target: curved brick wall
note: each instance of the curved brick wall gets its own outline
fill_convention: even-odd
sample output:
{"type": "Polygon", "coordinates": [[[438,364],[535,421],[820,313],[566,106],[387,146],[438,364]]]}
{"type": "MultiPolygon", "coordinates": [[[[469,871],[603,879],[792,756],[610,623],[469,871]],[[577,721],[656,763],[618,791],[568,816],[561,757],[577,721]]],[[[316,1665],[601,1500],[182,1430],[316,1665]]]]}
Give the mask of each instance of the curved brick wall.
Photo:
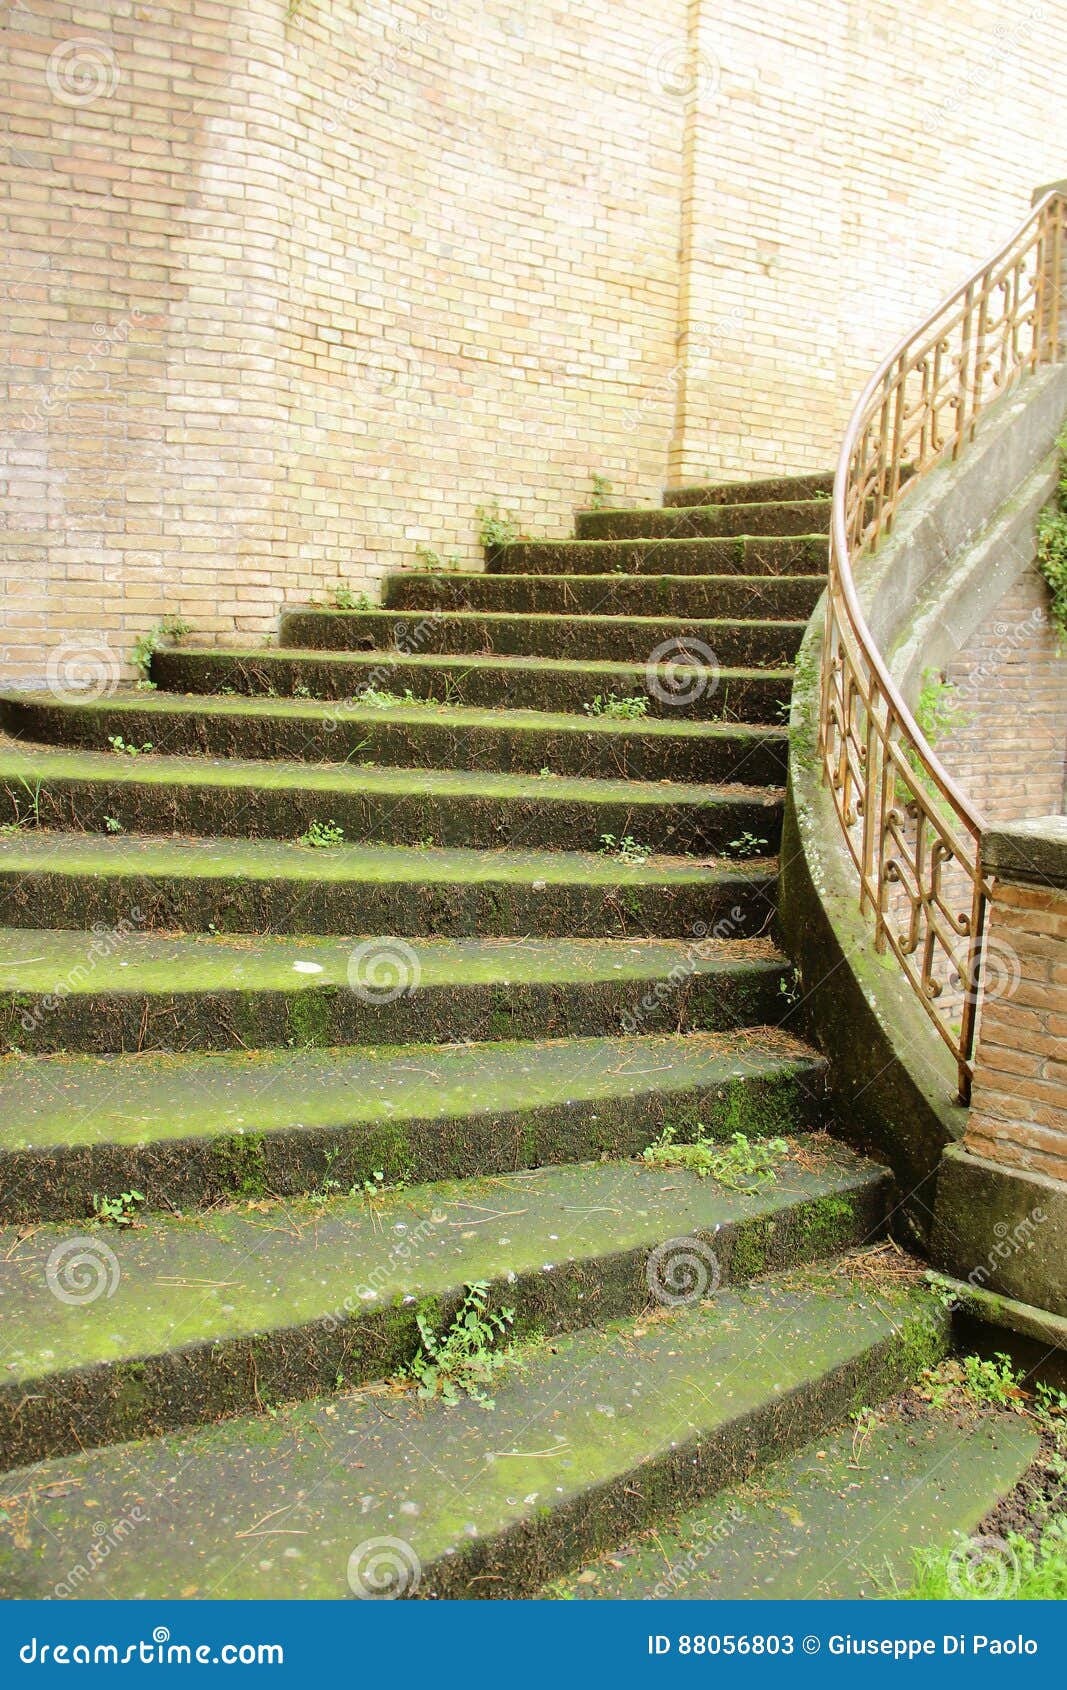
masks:
{"type": "Polygon", "coordinates": [[[562,533],[598,471],[626,498],[653,499],[667,478],[826,466],[857,383],[893,337],[1021,215],[1034,182],[1063,173],[1067,136],[1058,50],[1067,8],[997,4],[883,4],[711,5],[710,0],[458,0],[365,4],[304,0],[289,19],[286,0],[116,0],[107,7],[39,0],[9,8],[2,99],[10,164],[3,206],[7,440],[1,658],[6,677],[39,677],[53,645],[104,643],[122,652],[166,611],[221,639],[270,629],[280,604],[347,580],[358,589],[412,558],[418,542],[476,561],[474,507],[495,494],[535,532],[562,533]]]}

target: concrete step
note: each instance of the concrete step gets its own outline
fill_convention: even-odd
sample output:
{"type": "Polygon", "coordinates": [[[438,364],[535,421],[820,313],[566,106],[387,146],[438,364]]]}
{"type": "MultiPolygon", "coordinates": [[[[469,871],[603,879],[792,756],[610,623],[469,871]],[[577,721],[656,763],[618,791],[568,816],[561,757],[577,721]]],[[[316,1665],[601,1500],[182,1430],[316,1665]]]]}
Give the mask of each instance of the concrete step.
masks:
{"type": "Polygon", "coordinates": [[[584,1569],[542,1592],[546,1598],[613,1600],[853,1600],[885,1597],[910,1585],[916,1553],[975,1536],[986,1514],[1011,1490],[1039,1451],[1039,1439],[1032,1425],[1014,1414],[963,1418],[914,1400],[905,1419],[893,1407],[765,1468],[750,1483],[732,1486],[649,1536],[615,1547],[584,1569]]]}
{"type": "Polygon", "coordinates": [[[697,503],[691,506],[672,503],[663,509],[607,509],[580,511],[576,517],[576,535],[579,539],[698,538],[810,535],[828,533],[831,505],[828,498],[759,503],[725,502],[718,504],[697,503]]]}
{"type": "Polygon", "coordinates": [[[385,577],[383,603],[388,609],[423,610],[435,609],[501,613],[636,617],[651,616],[690,619],[806,619],[811,615],[825,587],[825,575],[753,576],[646,576],[588,575],[558,576],[406,571],[385,577]]]}
{"type": "Polygon", "coordinates": [[[804,1131],[820,1121],[825,1066],[808,1048],[779,1029],[750,1029],[738,1034],[667,1034],[435,1046],[414,1045],[99,1057],[82,1055],[9,1057],[0,1067],[0,1221],[9,1222],[91,1216],[93,1195],[138,1190],[152,1209],[176,1209],[238,1197],[311,1193],[330,1180],[359,1189],[380,1170],[390,1182],[463,1177],[642,1151],[669,1118],[681,1128],[699,1122],[713,1135],[742,1131],[751,1136],[804,1131]]]}
{"type": "Polygon", "coordinates": [[[798,501],[824,500],[828,502],[833,489],[833,472],[792,476],[782,476],[762,479],[689,485],[664,492],[663,504],[668,507],[705,505],[764,503],[794,503],[798,501]]]}
{"type": "Polygon", "coordinates": [[[785,1017],[790,968],[769,940],[431,939],[234,936],[0,929],[0,1051],[32,1054],[290,1048],[382,1043],[390,1044],[612,1035],[623,1029],[705,1031],[779,1022],[785,1017]]]}
{"type": "Polygon", "coordinates": [[[487,553],[487,565],[492,573],[557,575],[618,573],[645,576],[679,575],[716,576],[729,574],[774,576],[824,574],[827,566],[827,541],[824,532],[810,535],[778,537],[752,536],[705,538],[597,539],[522,541],[487,553]]]}
{"type": "Polygon", "coordinates": [[[773,918],[778,866],[765,858],[735,862],[654,857],[643,863],[600,854],[347,845],[326,851],[270,840],[103,837],[26,829],[0,839],[0,921],[8,927],[184,931],[241,934],[376,934],[454,937],[526,936],[561,937],[652,936],[705,942],[710,933],[749,939],[766,931],[773,918]]]}
{"type": "Polygon", "coordinates": [[[2,1557],[6,1595],[24,1598],[52,1594],[82,1559],[95,1522],[135,1519],[137,1532],[72,1591],[82,1597],[339,1598],[362,1591],[444,1598],[525,1596],[605,1546],[736,1479],[756,1458],[792,1449],[844,1419],[853,1403],[879,1401],[914,1377],[917,1355],[932,1357],[943,1347],[947,1315],[918,1291],[856,1292],[839,1277],[811,1267],[742,1290],[722,1289],[710,1304],[578,1330],[529,1347],[493,1379],[494,1411],[466,1400],[453,1407],[364,1391],[147,1441],[55,1460],[11,1476],[8,1491],[28,1498],[2,1557]]]}
{"type": "Polygon", "coordinates": [[[506,845],[597,851],[605,835],[632,838],[645,850],[704,855],[724,851],[747,836],[768,852],[776,850],[781,824],[782,790],[764,786],[725,786],[423,769],[356,768],[343,764],[295,764],[146,754],[133,757],[112,752],[0,750],[0,808],[9,825],[57,827],[105,834],[109,817],[127,832],[301,839],[313,825],[337,824],[347,841],[491,848],[506,845]]]}
{"type": "Polygon", "coordinates": [[[0,1233],[0,1304],[6,1337],[4,1373],[0,1377],[0,1442],[7,1464],[23,1463],[317,1395],[402,1372],[420,1351],[416,1309],[431,1304],[435,1328],[448,1330],[470,1283],[491,1286],[492,1306],[514,1308],[513,1341],[637,1315],[649,1300],[649,1262],[680,1239],[707,1254],[709,1269],[723,1286],[864,1243],[884,1225],[890,1186],[887,1171],[823,1140],[783,1157],[774,1184],[742,1193],[678,1169],[662,1170],[634,1162],[547,1168],[502,1179],[453,1180],[369,1198],[364,1192],[209,1213],[195,1224],[159,1215],[136,1229],[93,1232],[71,1253],[69,1228],[0,1233]],[[77,1253],[112,1282],[110,1295],[68,1301],[48,1290],[85,1291],[76,1272],[58,1267],[77,1253]]]}
{"type": "Polygon", "coordinates": [[[183,648],[161,651],[153,659],[152,676],[159,687],[173,692],[274,697],[307,696],[344,702],[351,709],[358,708],[359,695],[368,688],[472,709],[521,709],[582,715],[596,696],[647,697],[649,718],[740,721],[781,723],[792,692],[792,668],[760,669],[720,666],[717,674],[704,666],[677,665],[672,684],[660,685],[664,671],[647,663],[597,662],[506,656],[405,655],[395,651],[361,653],[263,649],[247,652],[183,648]]]}
{"type": "Polygon", "coordinates": [[[780,667],[793,663],[807,620],[722,620],[660,616],[568,615],[517,615],[485,612],[361,611],[294,609],[282,613],[278,643],[283,648],[418,652],[454,655],[488,654],[631,662],[645,665],[663,658],[705,666],[780,667]]]}
{"type": "MultiPolygon", "coordinates": [[[[720,724],[646,716],[620,720],[606,715],[485,709],[396,700],[379,691],[380,705],[355,702],[340,709],[329,701],[128,691],[98,699],[22,693],[0,699],[0,726],[15,737],[47,744],[105,751],[115,735],[136,746],[151,742],[156,753],[346,764],[352,768],[373,766],[473,769],[628,779],[784,785],[787,745],[785,726],[720,724]]],[[[647,706],[644,691],[635,698],[647,706]]]]}

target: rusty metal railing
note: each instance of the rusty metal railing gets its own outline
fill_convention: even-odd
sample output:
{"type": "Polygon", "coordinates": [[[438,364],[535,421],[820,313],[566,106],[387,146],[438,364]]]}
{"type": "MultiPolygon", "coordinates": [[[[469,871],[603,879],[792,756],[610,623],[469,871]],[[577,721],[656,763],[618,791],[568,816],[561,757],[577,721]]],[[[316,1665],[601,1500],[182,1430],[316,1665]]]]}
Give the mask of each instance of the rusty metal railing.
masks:
{"type": "Polygon", "coordinates": [[[875,950],[891,954],[957,1062],[960,1100],[969,1103],[988,892],[978,861],[984,819],[940,763],[892,679],[862,614],[854,580],[855,566],[891,528],[898,503],[909,487],[948,456],[956,457],[972,438],[982,412],[1021,376],[1061,356],[1060,324],[1067,224],[1067,193],[1061,183],[1038,197],[1031,213],[999,251],[896,347],[867,384],[851,416],[838,461],[833,496],[827,613],[822,662],[819,743],[824,774],[858,878],[860,910],[872,920],[875,950]]]}

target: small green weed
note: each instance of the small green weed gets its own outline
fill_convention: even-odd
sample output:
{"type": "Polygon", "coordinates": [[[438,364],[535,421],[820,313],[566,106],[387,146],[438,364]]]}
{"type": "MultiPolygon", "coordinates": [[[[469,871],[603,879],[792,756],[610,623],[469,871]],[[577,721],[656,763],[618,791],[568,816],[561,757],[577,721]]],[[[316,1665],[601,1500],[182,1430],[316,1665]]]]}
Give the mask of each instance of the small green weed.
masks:
{"type": "Polygon", "coordinates": [[[594,473],[591,478],[592,490],[589,508],[595,511],[603,509],[609,504],[613,490],[612,482],[599,473],[594,473]]]}
{"type": "Polygon", "coordinates": [[[434,549],[424,544],[418,544],[416,548],[416,555],[423,568],[435,573],[453,573],[462,569],[463,561],[458,553],[452,552],[443,555],[434,549]]]}
{"type": "Polygon", "coordinates": [[[650,1165],[683,1167],[703,1178],[711,1178],[729,1189],[748,1192],[774,1182],[781,1161],[788,1151],[788,1143],[780,1138],[752,1141],[743,1133],[735,1132],[727,1143],[705,1136],[704,1126],[698,1123],[694,1130],[697,1136],[686,1142],[677,1142],[677,1127],[665,1125],[658,1139],[643,1151],[643,1160],[650,1165]]]}
{"type": "Polygon", "coordinates": [[[333,607],[341,611],[368,611],[374,608],[367,592],[354,592],[347,584],[341,584],[334,588],[331,594],[331,602],[333,607]]]}
{"type": "Polygon", "coordinates": [[[652,853],[651,849],[639,844],[631,834],[619,837],[611,833],[603,833],[600,837],[599,854],[613,856],[625,863],[636,865],[646,862],[652,853]]]}
{"type": "Polygon", "coordinates": [[[948,1600],[1067,1600],[1067,1522],[1061,1517],[1047,1527],[1038,1545],[1019,1534],[1011,1533],[1005,1538],[970,1539],[960,1537],[953,1545],[917,1551],[910,1587],[890,1592],[900,1599],[927,1601],[948,1600]]]}
{"type": "Polygon", "coordinates": [[[498,501],[494,500],[491,504],[478,507],[476,513],[479,525],[478,532],[479,542],[484,549],[492,551],[514,543],[522,537],[519,523],[511,512],[501,512],[498,501]]]}
{"type": "Polygon", "coordinates": [[[300,843],[315,849],[330,849],[338,847],[346,841],[343,829],[332,820],[323,823],[316,820],[310,823],[307,830],[300,838],[300,843]]]}
{"type": "Polygon", "coordinates": [[[134,643],[132,650],[132,662],[138,671],[141,683],[147,686],[152,686],[149,675],[153,656],[166,641],[177,645],[191,630],[190,626],[181,616],[168,616],[161,619],[153,629],[139,636],[134,643]]]}
{"type": "Polygon", "coordinates": [[[125,741],[120,734],[108,736],[108,742],[114,752],[118,754],[134,757],[151,753],[155,746],[150,742],[146,742],[139,746],[125,741]]]}
{"type": "Polygon", "coordinates": [[[102,1196],[98,1194],[93,1195],[92,1202],[95,1219],[101,1224],[112,1225],[119,1228],[129,1229],[137,1225],[138,1212],[146,1200],[144,1193],[132,1189],[113,1197],[102,1196]]]}
{"type": "Polygon", "coordinates": [[[449,1405],[456,1405],[464,1395],[487,1407],[495,1406],[486,1389],[494,1375],[507,1361],[507,1351],[493,1347],[507,1332],[515,1318],[515,1308],[507,1307],[496,1311],[489,1308],[490,1288],[487,1282],[475,1282],[465,1288],[464,1300],[451,1325],[443,1335],[437,1336],[431,1322],[432,1307],[423,1304],[415,1313],[423,1349],[411,1364],[408,1374],[417,1384],[419,1397],[427,1399],[439,1396],[449,1405]]]}
{"type": "Polygon", "coordinates": [[[939,1409],[958,1407],[1010,1409],[1020,1413],[1026,1412],[1026,1396],[1021,1387],[1022,1373],[1016,1370],[1007,1354],[999,1352],[990,1360],[975,1355],[950,1358],[923,1373],[916,1388],[918,1395],[939,1409]]]}
{"type": "Polygon", "coordinates": [[[606,695],[596,694],[591,703],[585,704],[583,708],[586,714],[592,717],[600,717],[618,720],[632,720],[646,717],[650,701],[645,696],[617,697],[613,692],[606,695]]]}
{"type": "Polygon", "coordinates": [[[768,848],[769,840],[755,835],[748,830],[744,830],[739,837],[727,843],[726,850],[737,857],[746,858],[757,857],[768,848]]]}
{"type": "Polygon", "coordinates": [[[112,816],[106,815],[104,818],[104,826],[107,833],[112,835],[120,833],[124,831],[123,826],[119,820],[112,816]]]}

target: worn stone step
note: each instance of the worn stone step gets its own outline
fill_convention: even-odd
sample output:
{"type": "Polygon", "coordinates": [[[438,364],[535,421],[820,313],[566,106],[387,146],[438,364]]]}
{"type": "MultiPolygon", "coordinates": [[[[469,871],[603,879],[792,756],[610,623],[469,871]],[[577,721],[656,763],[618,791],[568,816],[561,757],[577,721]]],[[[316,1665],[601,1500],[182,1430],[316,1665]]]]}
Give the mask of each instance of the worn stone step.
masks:
{"type": "Polygon", "coordinates": [[[702,1033],[437,1046],[410,1045],[179,1055],[9,1057],[0,1067],[0,1221],[91,1215],[93,1195],[139,1190],[151,1208],[175,1208],[266,1192],[281,1196],[317,1190],[327,1178],[359,1188],[380,1169],[389,1181],[451,1178],[640,1152],[668,1119],[682,1125],[699,1121],[711,1132],[760,1134],[802,1131],[819,1122],[825,1067],[806,1047],[779,1030],[755,1029],[736,1034],[702,1033]]]}
{"type": "Polygon", "coordinates": [[[834,476],[832,472],[751,480],[689,485],[664,492],[663,502],[666,507],[704,505],[762,503],[790,503],[822,499],[828,501],[833,489],[834,476]]]}
{"type": "Polygon", "coordinates": [[[647,696],[649,718],[743,721],[778,724],[787,710],[792,688],[792,669],[750,669],[722,666],[717,674],[705,667],[677,666],[672,684],[660,685],[664,671],[645,664],[495,656],[404,655],[395,651],[371,653],[298,651],[267,649],[245,652],[185,649],[157,651],[152,664],[152,677],[160,687],[175,692],[280,696],[307,695],[355,704],[367,687],[459,706],[496,709],[501,707],[584,714],[585,706],[598,696],[647,696]]]}
{"type": "Polygon", "coordinates": [[[278,643],[283,647],[377,651],[408,651],[510,655],[632,662],[687,661],[716,670],[721,666],[780,667],[792,663],[807,623],[800,620],[728,620],[648,616],[540,615],[479,612],[395,611],[347,611],[328,609],[295,609],[282,613],[278,643]]]}
{"type": "Polygon", "coordinates": [[[826,1141],[815,1141],[782,1158],[774,1184],[741,1193],[679,1169],[657,1169],[635,1162],[548,1168],[501,1178],[443,1182],[370,1198],[363,1192],[218,1212],[191,1221],[152,1216],[138,1229],[89,1232],[72,1248],[69,1227],[0,1233],[0,1309],[5,1331],[5,1364],[0,1376],[0,1444],[7,1466],[241,1413],[397,1374],[420,1352],[416,1307],[428,1308],[439,1332],[450,1327],[468,1284],[489,1284],[494,1306],[514,1308],[513,1340],[541,1337],[638,1313],[649,1301],[661,1257],[693,1249],[705,1264],[708,1290],[859,1245],[878,1233],[886,1219],[889,1173],[826,1141]],[[85,1272],[102,1275],[101,1296],[86,1298],[85,1272]]]}
{"type": "Polygon", "coordinates": [[[844,1418],[852,1406],[885,1397],[913,1377],[919,1355],[930,1359],[943,1347],[947,1317],[930,1296],[904,1290],[853,1291],[843,1278],[810,1267],[742,1290],[722,1289],[709,1305],[572,1332],[533,1347],[494,1378],[494,1412],[466,1400],[453,1407],[364,1391],[160,1438],[50,1461],[8,1481],[9,1494],[26,1496],[17,1521],[7,1520],[0,1578],[7,1597],[50,1596],[67,1581],[99,1520],[137,1522],[121,1549],[77,1581],[72,1595],[109,1597],[336,1598],[363,1591],[370,1566],[387,1593],[444,1597],[531,1596],[554,1574],[739,1477],[758,1456],[789,1450],[844,1418]]]}
{"type": "Polygon", "coordinates": [[[595,852],[605,836],[632,837],[643,850],[705,855],[751,839],[770,852],[776,849],[780,831],[782,791],[772,787],[644,782],[432,769],[355,768],[344,764],[294,764],[147,754],[137,755],[44,749],[0,751],[0,805],[7,823],[106,832],[109,817],[130,832],[300,839],[314,824],[336,823],[348,841],[473,846],[568,847],[595,852]]]}
{"type": "Polygon", "coordinates": [[[44,1054],[66,1051],[105,1053],[288,1047],[597,1036],[627,1030],[718,1030],[779,1022],[785,1016],[791,970],[769,940],[423,939],[193,935],[160,936],[134,930],[89,934],[61,930],[0,929],[0,1050],[44,1054]]]}
{"type": "Polygon", "coordinates": [[[905,1419],[892,1407],[765,1468],[749,1483],[732,1486],[648,1536],[612,1548],[578,1574],[557,1582],[541,1593],[544,1598],[615,1600],[830,1600],[884,1598],[912,1583],[915,1554],[974,1536],[986,1514],[1013,1488],[1038,1452],[1040,1440],[1032,1425],[1015,1414],[965,1418],[915,1401],[905,1419]]]}
{"type": "MultiPolygon", "coordinates": [[[[787,741],[785,726],[723,724],[645,717],[619,720],[607,715],[483,709],[412,702],[336,706],[328,701],[173,694],[132,690],[99,698],[22,693],[0,699],[0,726],[16,737],[45,743],[105,751],[114,735],[137,747],[149,741],[157,753],[349,764],[352,769],[377,764],[395,767],[452,768],[632,779],[784,785],[787,741]]],[[[647,693],[634,695],[647,705],[647,693]]]]}
{"type": "Polygon", "coordinates": [[[752,576],[649,576],[585,575],[563,576],[405,571],[385,577],[383,603],[388,609],[485,611],[531,614],[722,619],[808,619],[826,587],[824,575],[752,576]]]}
{"type": "Polygon", "coordinates": [[[112,928],[265,933],[478,937],[527,935],[585,937],[632,935],[703,939],[716,929],[725,937],[753,937],[766,931],[773,917],[778,867],[773,861],[697,861],[658,857],[636,863],[601,854],[367,846],[319,850],[269,840],[110,838],[27,829],[0,839],[0,922],[10,927],[112,928]]]}
{"type": "Polygon", "coordinates": [[[800,499],[791,501],[699,503],[691,506],[672,504],[662,509],[607,509],[580,511],[576,516],[576,535],[579,539],[698,538],[810,535],[828,533],[831,507],[829,499],[800,499]]]}
{"type": "Polygon", "coordinates": [[[524,573],[556,575],[621,573],[642,576],[682,575],[713,576],[733,574],[773,576],[822,574],[827,568],[827,539],[823,532],[805,536],[746,536],[709,538],[599,539],[520,541],[487,553],[487,565],[491,572],[509,575],[524,573]]]}

